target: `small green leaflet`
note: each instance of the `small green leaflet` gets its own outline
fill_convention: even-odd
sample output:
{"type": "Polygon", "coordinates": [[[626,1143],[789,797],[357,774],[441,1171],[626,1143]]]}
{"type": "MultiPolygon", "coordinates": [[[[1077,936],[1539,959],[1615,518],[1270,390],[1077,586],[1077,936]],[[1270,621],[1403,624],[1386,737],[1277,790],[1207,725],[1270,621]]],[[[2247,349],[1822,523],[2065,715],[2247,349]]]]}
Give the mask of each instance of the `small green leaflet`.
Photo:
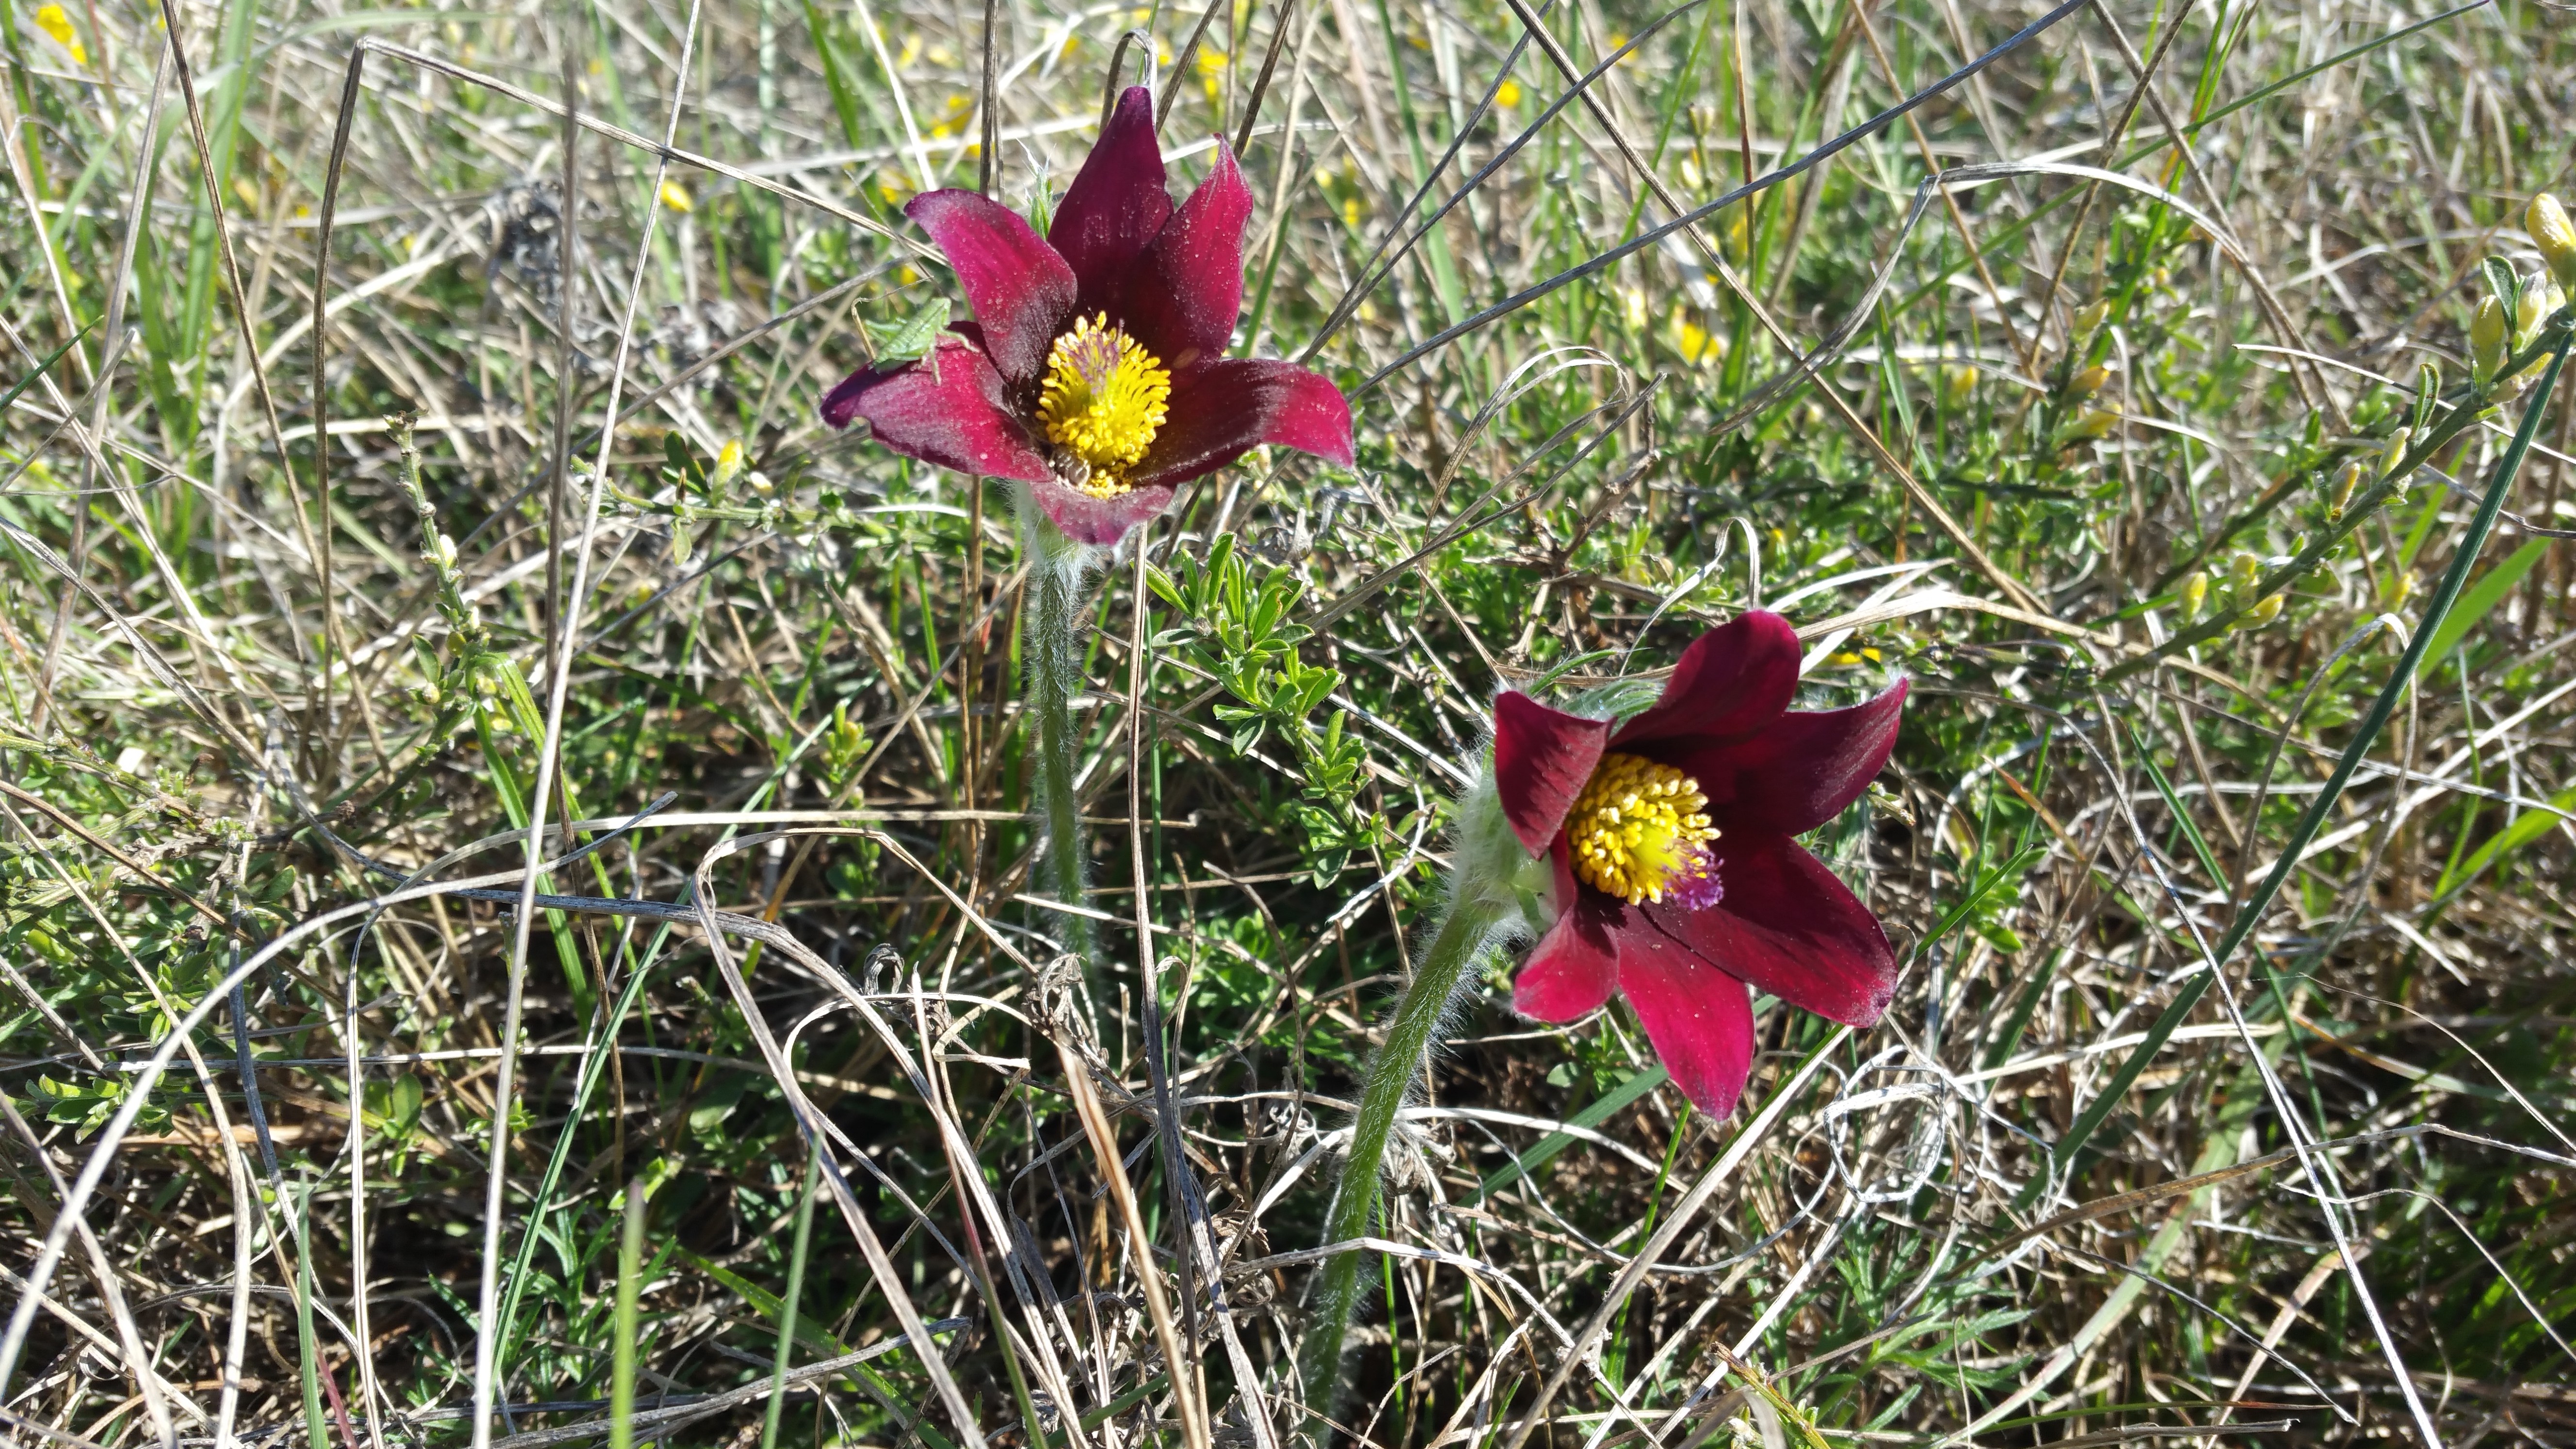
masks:
{"type": "Polygon", "coordinates": [[[17,398],[45,374],[84,337],[98,325],[94,320],[39,363],[36,369],[0,397],[0,410],[4,410],[15,402],[17,398]]]}
{"type": "Polygon", "coordinates": [[[917,360],[932,353],[938,337],[950,319],[950,303],[945,297],[929,300],[907,318],[892,322],[861,322],[879,366],[917,360]]]}
{"type": "Polygon", "coordinates": [[[2509,326],[2516,316],[2521,290],[2521,279],[2509,262],[2501,258],[2489,256],[2482,264],[2485,277],[2493,294],[2499,302],[2509,326]]]}

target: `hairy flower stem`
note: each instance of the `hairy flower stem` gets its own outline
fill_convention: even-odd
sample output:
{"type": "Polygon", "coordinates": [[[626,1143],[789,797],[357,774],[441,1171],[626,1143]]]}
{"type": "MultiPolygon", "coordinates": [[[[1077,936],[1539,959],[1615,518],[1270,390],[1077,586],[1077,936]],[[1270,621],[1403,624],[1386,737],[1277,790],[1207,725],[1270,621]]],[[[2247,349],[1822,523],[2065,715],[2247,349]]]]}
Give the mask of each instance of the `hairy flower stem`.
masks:
{"type": "MultiPolygon", "coordinates": [[[[1329,1211],[1324,1241],[1337,1244],[1368,1235],[1372,1226],[1387,1143],[1450,1001],[1503,922],[1504,911],[1489,900],[1469,898],[1456,901],[1430,944],[1389,1023],[1384,1043],[1371,1058],[1338,1190],[1329,1211]]],[[[1330,1402],[1337,1383],[1342,1343],[1360,1291],[1363,1267],[1374,1264],[1375,1253],[1355,1249],[1329,1258],[1321,1274],[1305,1372],[1308,1405],[1321,1408],[1330,1402]]]]}
{"type": "MultiPolygon", "coordinates": [[[[1068,538],[1035,504],[1027,488],[1018,489],[1018,515],[1024,556],[1030,566],[1023,646],[1025,653],[1025,696],[1038,824],[1042,835],[1037,877],[1049,898],[1080,908],[1085,882],[1085,841],[1081,830],[1075,786],[1076,737],[1070,707],[1083,682],[1076,622],[1088,550],[1068,538]]],[[[1089,917],[1065,910],[1052,922],[1065,949],[1089,962],[1096,958],[1096,931],[1089,917]]]]}

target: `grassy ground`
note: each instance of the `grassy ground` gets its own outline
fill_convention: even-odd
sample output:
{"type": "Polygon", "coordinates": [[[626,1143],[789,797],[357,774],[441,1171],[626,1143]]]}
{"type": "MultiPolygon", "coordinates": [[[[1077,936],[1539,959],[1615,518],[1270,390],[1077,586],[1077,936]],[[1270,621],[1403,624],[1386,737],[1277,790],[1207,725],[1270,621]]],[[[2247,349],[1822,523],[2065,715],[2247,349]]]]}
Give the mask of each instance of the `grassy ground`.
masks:
{"type": "Polygon", "coordinates": [[[0,689],[7,1267],[24,1341],[0,1386],[15,1443],[460,1444],[482,1347],[513,1447],[604,1438],[616,1360],[632,1348],[642,1435],[737,1445],[1477,1444],[2114,1443],[2163,1431],[2254,1442],[2576,1443],[2570,879],[2568,417],[2550,409],[2442,628],[2418,628],[2522,417],[2517,402],[2461,431],[2394,498],[2334,518],[2334,475],[2413,417],[2422,365],[2456,390],[2487,257],[2529,267],[2522,200],[2568,178],[2575,60],[2563,14],[2529,0],[2438,11],[2348,0],[2030,9],[1969,3],[1245,0],[1196,8],[754,0],[432,10],[300,0],[5,0],[0,689]],[[1915,682],[1882,788],[1811,841],[1884,917],[1906,972],[1885,1022],[1850,1034],[1765,1001],[1755,1082],[1728,1121],[1690,1112],[1621,1006],[1560,1030],[1510,1015],[1505,961],[1459,1014],[1399,1153],[1372,1295],[1337,1397],[1302,1397],[1292,1367],[1355,1069],[1437,902],[1444,818],[1500,686],[1653,670],[1704,626],[1760,602],[1805,631],[1811,707],[1915,682]],[[1242,351],[1314,360],[1355,398],[1359,467],[1257,455],[1191,489],[1146,538],[1161,589],[1103,571],[1082,705],[1105,961],[1041,981],[1068,904],[1033,897],[1016,692],[1020,566],[1006,500],[822,427],[815,402],[889,324],[956,293],[896,208],[933,184],[1039,205],[1079,164],[1119,55],[1161,87],[1180,177],[1237,135],[1255,197],[1242,351]],[[606,844],[555,871],[525,935],[508,905],[406,880],[515,889],[540,775],[551,823],[606,844]],[[1174,1403],[1118,1192],[1150,1235],[1205,1414],[1174,1403]],[[1948,77],[1948,89],[1784,182],[1622,249],[1948,77]],[[1091,1149],[1058,1044],[1089,1057],[1123,1163],[1091,1149]],[[817,1171],[762,1041],[837,1130],[817,1171]],[[960,1400],[894,1335],[926,1319],[960,1400]],[[1225,1309],[1182,1222],[1204,1207],[1225,1309]],[[2240,625],[2159,653],[2186,626],[2259,605],[2240,625]],[[872,1274],[832,1176],[892,1270],[872,1274]]]}

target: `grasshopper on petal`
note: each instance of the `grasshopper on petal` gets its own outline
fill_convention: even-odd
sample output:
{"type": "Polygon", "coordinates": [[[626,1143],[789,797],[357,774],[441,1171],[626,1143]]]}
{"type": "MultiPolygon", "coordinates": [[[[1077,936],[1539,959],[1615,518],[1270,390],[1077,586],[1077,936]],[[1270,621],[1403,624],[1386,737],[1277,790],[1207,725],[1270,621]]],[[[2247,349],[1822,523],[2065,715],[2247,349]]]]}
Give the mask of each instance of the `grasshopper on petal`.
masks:
{"type": "Polygon", "coordinates": [[[863,329],[879,368],[928,358],[936,379],[936,344],[950,317],[950,302],[943,296],[926,302],[908,317],[892,322],[862,322],[863,329]]]}

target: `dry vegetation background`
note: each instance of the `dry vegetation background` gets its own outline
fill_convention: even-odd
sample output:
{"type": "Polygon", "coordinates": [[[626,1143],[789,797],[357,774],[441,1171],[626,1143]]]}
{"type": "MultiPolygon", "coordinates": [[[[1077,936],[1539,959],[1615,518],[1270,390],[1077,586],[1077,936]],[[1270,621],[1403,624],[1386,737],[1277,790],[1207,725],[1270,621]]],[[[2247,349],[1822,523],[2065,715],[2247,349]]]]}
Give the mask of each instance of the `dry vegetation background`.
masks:
{"type": "Polygon", "coordinates": [[[702,1445],[1384,1447],[1719,1449],[1730,1443],[2576,1442],[2570,722],[2568,416],[2553,411],[2447,627],[2295,872],[2165,1036],[2392,669],[2519,413],[2474,426],[2292,588],[2278,616],[2139,663],[2186,624],[2188,577],[2263,570],[2323,536],[2334,469],[2406,420],[2423,363],[2457,384],[2485,257],[2528,265],[2521,200],[2568,181],[2576,60],[2564,11],[2529,0],[2435,9],[2369,0],[2112,0],[2045,11],[1973,0],[1216,0],[1206,8],[1018,0],[635,0],[371,10],[328,0],[3,0],[0,412],[0,1090],[10,1105],[0,1434],[27,1445],[547,1446],[604,1439],[616,1351],[640,1365],[634,1435],[702,1445]],[[1886,1022],[1853,1034],[1766,1002],[1755,1082],[1729,1121],[1693,1116],[1620,1006],[1563,1030],[1513,1019],[1498,962],[1413,1111],[1341,1394],[1305,1396],[1293,1368],[1354,1069],[1437,900],[1443,817],[1499,686],[1653,669],[1705,625],[1761,602],[1803,628],[1811,708],[1916,681],[1883,788],[1815,842],[1885,918],[1907,970],[1886,1022]],[[1015,686],[1020,573],[1006,502],[820,426],[815,401],[892,324],[955,292],[896,208],[933,184],[1039,205],[1079,164],[1114,71],[1159,87],[1178,181],[1236,137],[1256,196],[1241,349],[1315,361],[1355,396],[1361,466],[1257,455],[1193,488],[1144,539],[1163,584],[1139,601],[1124,558],[1098,580],[1084,788],[1099,821],[1091,900],[1032,896],[1015,686]],[[1949,78],[1947,89],[1821,161],[1641,246],[1616,249],[1949,78]],[[1200,1392],[1175,1400],[1117,1191],[1134,1200],[1200,1392]],[[548,903],[521,933],[512,907],[538,774],[550,788],[548,903]],[[1041,979],[1066,910],[1100,917],[1105,960],[1041,979]],[[1125,1156],[1095,1154],[1069,1095],[1077,1061],[1125,1156]],[[620,1274],[619,1201],[646,1190],[641,1259],[620,1274]],[[470,1423],[479,1347],[501,1414],[470,1423]],[[788,1093],[832,1127],[809,1149],[788,1093]]]}

